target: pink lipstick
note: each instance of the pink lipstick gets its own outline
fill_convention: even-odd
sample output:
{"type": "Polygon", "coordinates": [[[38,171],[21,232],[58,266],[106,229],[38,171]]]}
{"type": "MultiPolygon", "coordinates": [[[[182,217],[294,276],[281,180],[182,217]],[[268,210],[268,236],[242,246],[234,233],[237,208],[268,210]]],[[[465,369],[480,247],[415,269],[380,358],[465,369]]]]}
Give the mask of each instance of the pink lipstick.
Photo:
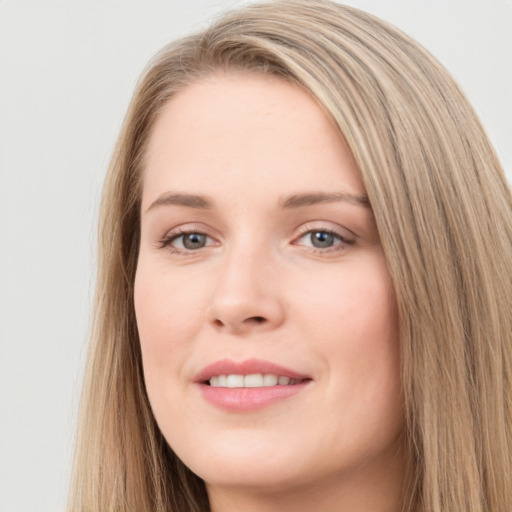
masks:
{"type": "Polygon", "coordinates": [[[256,359],[251,359],[240,362],[225,359],[216,362],[204,368],[195,376],[194,381],[200,387],[203,397],[210,403],[227,411],[236,412],[252,411],[290,397],[305,389],[313,381],[310,377],[267,361],[256,359]]]}

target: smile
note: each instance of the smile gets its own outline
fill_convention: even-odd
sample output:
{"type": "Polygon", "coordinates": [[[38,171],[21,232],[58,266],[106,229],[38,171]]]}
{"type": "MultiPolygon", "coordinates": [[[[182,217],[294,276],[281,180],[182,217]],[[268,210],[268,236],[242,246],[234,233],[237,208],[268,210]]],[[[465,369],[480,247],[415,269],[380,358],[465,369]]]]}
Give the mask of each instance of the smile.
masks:
{"type": "Polygon", "coordinates": [[[250,359],[243,361],[236,361],[224,359],[215,362],[205,367],[195,376],[194,381],[206,402],[222,410],[232,413],[241,413],[254,411],[291,398],[307,389],[313,385],[313,379],[309,376],[271,362],[257,359],[250,359]]]}
{"type": "Polygon", "coordinates": [[[274,374],[268,374],[256,373],[254,374],[244,375],[236,374],[212,376],[209,381],[209,385],[212,387],[233,388],[251,388],[277,386],[278,385],[285,386],[298,384],[303,379],[294,379],[287,376],[281,376],[274,374]]]}

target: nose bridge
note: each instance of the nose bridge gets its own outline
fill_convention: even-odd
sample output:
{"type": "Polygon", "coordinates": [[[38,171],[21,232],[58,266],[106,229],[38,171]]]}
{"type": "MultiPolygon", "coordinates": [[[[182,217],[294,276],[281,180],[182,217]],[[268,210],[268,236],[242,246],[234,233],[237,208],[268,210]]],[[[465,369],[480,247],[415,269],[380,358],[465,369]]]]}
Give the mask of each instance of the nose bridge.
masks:
{"type": "Polygon", "coordinates": [[[241,238],[227,250],[218,269],[218,275],[210,309],[210,319],[217,327],[221,327],[231,332],[245,332],[249,329],[276,326],[282,322],[284,313],[282,302],[276,283],[273,279],[273,261],[271,248],[262,243],[255,243],[255,240],[241,238]]]}

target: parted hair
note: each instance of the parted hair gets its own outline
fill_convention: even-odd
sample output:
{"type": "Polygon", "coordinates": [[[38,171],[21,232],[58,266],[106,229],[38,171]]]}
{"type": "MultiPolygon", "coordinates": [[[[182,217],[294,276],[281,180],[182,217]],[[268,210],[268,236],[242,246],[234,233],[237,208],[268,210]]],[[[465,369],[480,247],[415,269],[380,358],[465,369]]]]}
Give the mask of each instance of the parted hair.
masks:
{"type": "Polygon", "coordinates": [[[150,63],[137,86],[107,174],[100,213],[98,274],[93,325],[81,404],[69,512],[207,512],[209,507],[204,483],[175,456],[156,425],[145,389],[133,299],[133,288],[138,256],[141,188],[141,174],[149,136],[162,107],[182,88],[218,71],[271,74],[298,85],[318,102],[340,131],[352,151],[368,195],[395,290],[399,317],[402,383],[405,404],[406,444],[410,467],[403,499],[403,512],[512,512],[512,198],[502,168],[474,111],[448,72],[419,44],[394,27],[360,10],[324,0],[282,0],[251,5],[224,15],[204,31],[169,44],[150,63]]]}

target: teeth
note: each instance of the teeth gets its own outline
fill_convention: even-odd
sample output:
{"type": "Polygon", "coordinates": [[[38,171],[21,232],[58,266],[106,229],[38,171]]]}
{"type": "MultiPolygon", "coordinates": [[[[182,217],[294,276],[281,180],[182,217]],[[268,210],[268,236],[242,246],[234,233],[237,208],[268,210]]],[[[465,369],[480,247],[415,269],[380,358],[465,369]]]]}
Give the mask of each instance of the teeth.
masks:
{"type": "Polygon", "coordinates": [[[278,385],[293,385],[299,382],[297,379],[292,379],[286,376],[280,376],[273,374],[261,374],[240,375],[220,375],[211,377],[209,384],[213,387],[222,387],[231,388],[268,387],[278,385]]]}
{"type": "Polygon", "coordinates": [[[252,374],[250,375],[246,375],[244,378],[243,387],[261,387],[263,386],[265,381],[264,377],[260,374],[252,374]]]}
{"type": "Polygon", "coordinates": [[[274,386],[278,384],[278,376],[271,374],[266,374],[262,376],[263,384],[263,386],[274,386]]]}
{"type": "Polygon", "coordinates": [[[235,388],[244,387],[244,376],[240,375],[228,375],[227,378],[226,387],[231,388],[235,388]]]}

